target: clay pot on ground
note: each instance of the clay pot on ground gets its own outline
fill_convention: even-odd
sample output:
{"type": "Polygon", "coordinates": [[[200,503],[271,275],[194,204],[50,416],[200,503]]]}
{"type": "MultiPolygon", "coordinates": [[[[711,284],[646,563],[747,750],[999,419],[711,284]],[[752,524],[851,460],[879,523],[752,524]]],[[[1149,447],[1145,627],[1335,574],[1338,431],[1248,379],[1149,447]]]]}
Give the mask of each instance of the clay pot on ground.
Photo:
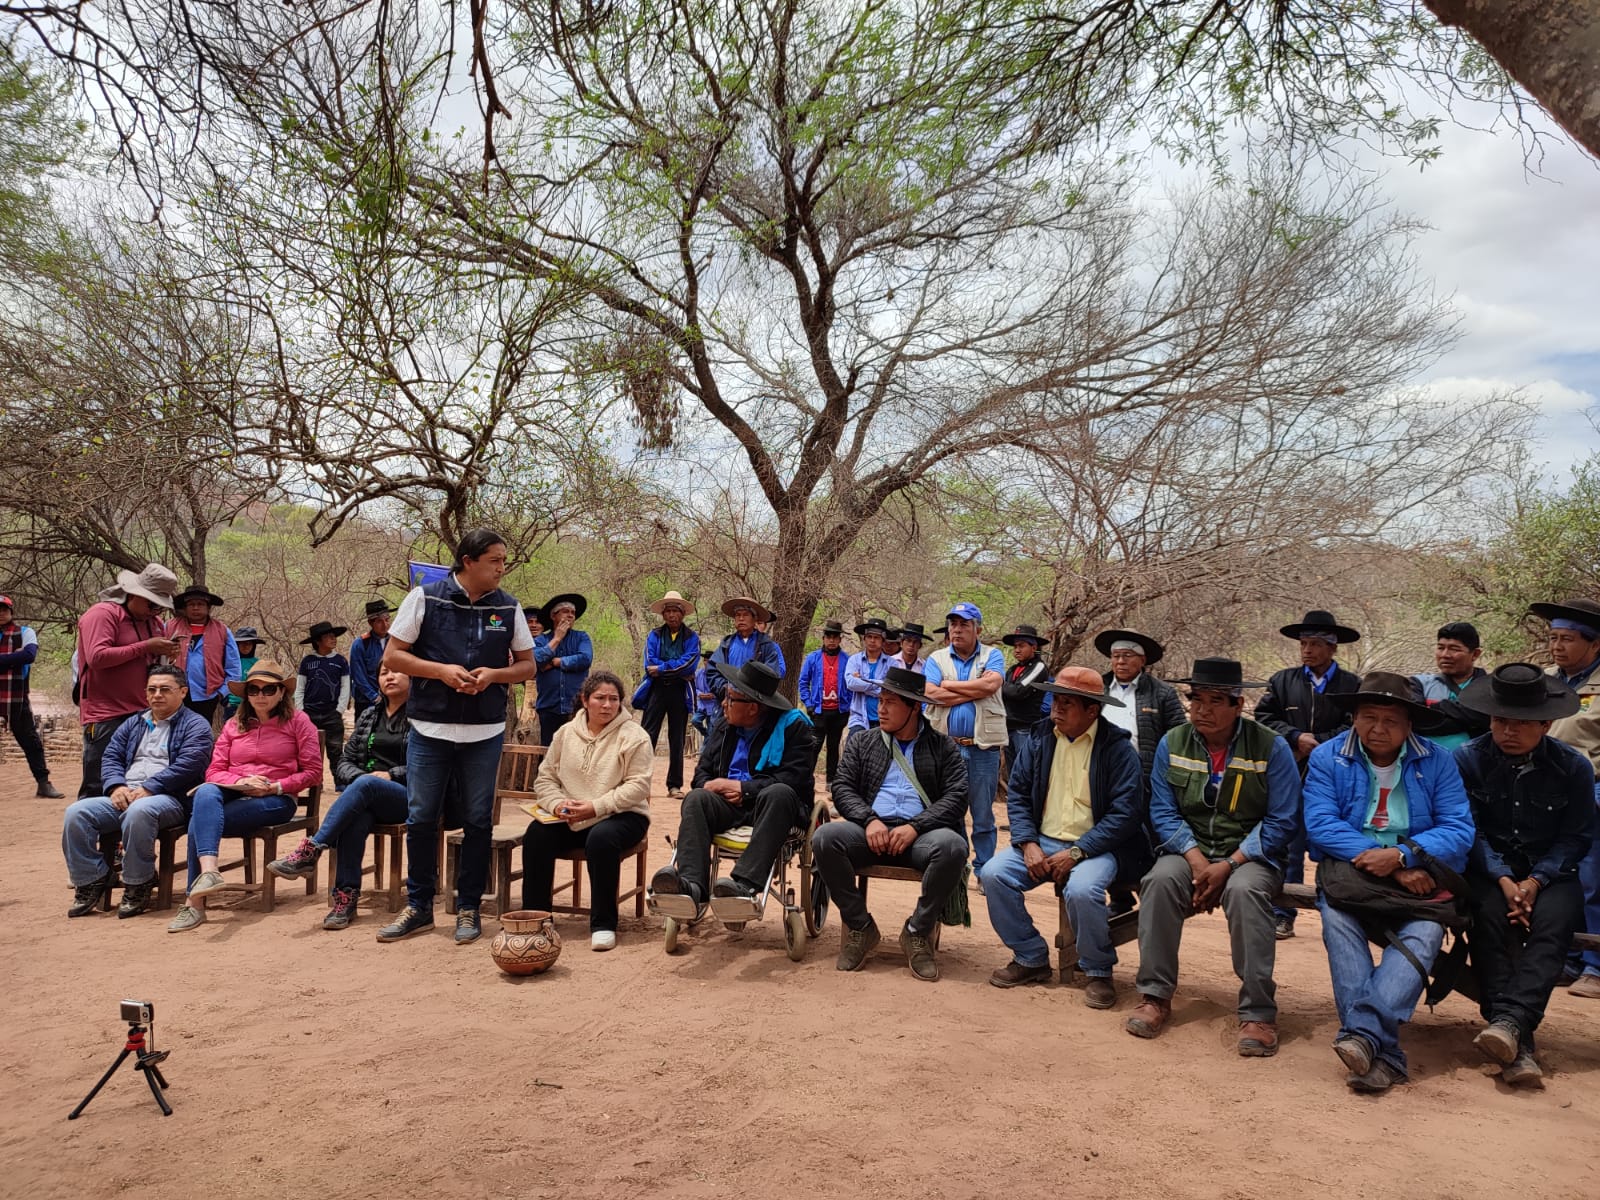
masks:
{"type": "Polygon", "coordinates": [[[501,928],[490,943],[490,954],[499,968],[510,975],[523,976],[541,973],[555,963],[561,952],[561,939],[554,926],[552,914],[546,911],[518,910],[501,915],[501,928]]]}

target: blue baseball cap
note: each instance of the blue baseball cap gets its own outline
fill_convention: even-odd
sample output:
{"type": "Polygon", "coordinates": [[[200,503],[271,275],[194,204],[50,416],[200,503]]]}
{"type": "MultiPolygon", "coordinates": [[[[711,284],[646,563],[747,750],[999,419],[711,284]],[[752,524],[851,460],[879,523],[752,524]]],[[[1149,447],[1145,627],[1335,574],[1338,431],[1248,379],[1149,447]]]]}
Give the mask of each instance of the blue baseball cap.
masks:
{"type": "Polygon", "coordinates": [[[946,615],[947,622],[949,617],[954,616],[973,621],[981,625],[983,620],[981,611],[977,606],[969,602],[958,602],[950,608],[946,615]]]}

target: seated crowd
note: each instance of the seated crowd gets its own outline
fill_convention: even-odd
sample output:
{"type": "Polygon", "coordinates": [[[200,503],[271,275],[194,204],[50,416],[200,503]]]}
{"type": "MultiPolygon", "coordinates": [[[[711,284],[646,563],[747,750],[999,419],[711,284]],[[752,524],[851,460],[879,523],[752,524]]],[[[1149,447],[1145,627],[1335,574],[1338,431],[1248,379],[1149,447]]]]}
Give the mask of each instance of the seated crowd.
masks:
{"type": "MultiPolygon", "coordinates": [[[[1042,668],[1042,637],[1029,625],[1004,637],[1017,663],[983,641],[982,611],[963,601],[946,614],[944,643],[925,656],[923,627],[872,618],[855,627],[863,649],[844,655],[842,626],[830,621],[800,670],[801,709],[780,691],[786,665],[758,601],[736,596],[722,606],[735,628],[707,653],[683,621],[694,606],[674,591],[652,606],[664,623],[649,635],[635,721],[624,714],[625,681],[593,664],[580,595],[525,609],[499,586],[506,564],[504,540],[481,529],[466,536],[445,579],[413,589],[397,611],[369,603],[372,646],[361,646],[363,699],[351,737],[329,750],[340,795],[312,833],[266,869],[286,879],[305,876],[333,851],[327,929],[345,929],[355,917],[368,834],[378,825],[406,825],[409,903],[377,936],[389,943],[432,929],[440,822],[463,827],[455,941],[479,937],[494,791],[511,686],[534,681],[545,751],[522,844],[524,906],[550,909],[557,858],[581,850],[591,891],[591,947],[616,946],[620,865],[648,836],[654,747],[664,723],[673,742],[668,785],[680,791],[682,740],[692,712],[705,737],[679,816],[673,861],[655,872],[650,895],[753,920],[793,839],[809,832],[817,881],[840,911],[839,971],[861,970],[882,938],[857,881],[870,867],[904,867],[922,881],[897,943],[915,980],[937,981],[939,924],[964,922],[969,873],[1010,958],[989,979],[1005,989],[1049,980],[1051,954],[1024,897],[1048,883],[1065,905],[1088,1008],[1114,1008],[1117,946],[1137,933],[1136,1003],[1123,1022],[1128,1034],[1155,1039],[1170,1022],[1187,918],[1222,908],[1237,980],[1237,1053],[1263,1058],[1277,1053],[1276,942],[1295,934],[1285,894],[1310,854],[1339,1028],[1333,1046],[1353,1090],[1379,1093],[1408,1078],[1399,1032],[1421,998],[1448,992],[1468,948],[1484,1025],[1474,1042],[1513,1085],[1540,1081],[1534,1037],[1555,987],[1600,996],[1600,952],[1572,953],[1574,934],[1600,932],[1599,787],[1600,606],[1581,600],[1533,607],[1551,623],[1551,671],[1518,662],[1483,671],[1476,630],[1462,622],[1440,628],[1435,674],[1344,671],[1334,651],[1360,635],[1319,610],[1281,631],[1299,644],[1301,665],[1254,682],[1228,657],[1198,658],[1188,676],[1164,682],[1146,672],[1163,648],[1141,632],[1109,629],[1094,641],[1112,669],[1042,668]],[[713,840],[748,826],[732,868],[711,879],[713,840]],[[816,767],[823,752],[832,804],[812,827],[816,767]],[[1002,779],[1010,841],[999,847],[993,807],[1002,779]]],[[[121,650],[85,658],[85,694],[100,705],[84,728],[86,793],[66,810],[62,839],[76,918],[94,913],[121,874],[121,918],[150,908],[160,831],[186,826],[189,889],[168,930],[182,933],[206,922],[206,900],[227,886],[217,868],[220,839],[284,821],[324,775],[318,732],[340,734],[350,677],[332,666],[329,628],[311,630],[316,671],[299,670],[299,695],[327,706],[312,717],[296,704],[295,673],[248,654],[236,708],[211,730],[239,650],[209,612],[223,601],[199,587],[182,594],[186,627],[151,625],[176,582],[154,565],[104,594],[91,628],[121,650]],[[143,672],[143,708],[109,721],[100,715],[128,703],[127,662],[143,672]],[[187,638],[210,644],[185,662],[187,638]]]]}

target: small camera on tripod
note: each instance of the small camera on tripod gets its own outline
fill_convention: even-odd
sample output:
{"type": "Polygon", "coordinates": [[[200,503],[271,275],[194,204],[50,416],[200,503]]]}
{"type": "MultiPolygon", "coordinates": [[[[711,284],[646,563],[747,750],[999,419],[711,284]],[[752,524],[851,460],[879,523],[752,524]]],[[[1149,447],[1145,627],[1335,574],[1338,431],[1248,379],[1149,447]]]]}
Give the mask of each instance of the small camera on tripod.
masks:
{"type": "Polygon", "coordinates": [[[153,1028],[154,1005],[150,1002],[126,999],[120,1002],[120,1016],[128,1026],[126,1042],[121,1052],[88,1094],[68,1116],[69,1121],[77,1119],[88,1105],[130,1055],[135,1056],[134,1069],[143,1074],[154,1098],[165,1117],[173,1114],[163,1090],[169,1086],[159,1067],[169,1057],[170,1051],[156,1049],[153,1028]]]}
{"type": "Polygon", "coordinates": [[[153,1021],[154,1008],[152,1003],[133,1000],[122,1000],[120,1006],[121,1019],[131,1025],[150,1025],[153,1021]]]}

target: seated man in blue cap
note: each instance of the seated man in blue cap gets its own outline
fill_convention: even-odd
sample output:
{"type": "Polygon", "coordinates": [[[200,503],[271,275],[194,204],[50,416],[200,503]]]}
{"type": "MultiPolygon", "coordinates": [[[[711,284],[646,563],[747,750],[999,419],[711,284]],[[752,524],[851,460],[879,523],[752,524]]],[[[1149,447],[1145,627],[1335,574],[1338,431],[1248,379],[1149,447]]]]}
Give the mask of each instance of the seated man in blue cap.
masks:
{"type": "Polygon", "coordinates": [[[752,661],[734,669],[713,660],[712,666],[725,684],[721,711],[702,747],[690,789],[681,806],[676,861],[655,872],[650,889],[658,895],[688,895],[698,908],[711,898],[755,901],[765,887],[789,831],[808,825],[813,798],[813,740],[810,722],[777,690],[782,677],[766,663],[752,661]],[[746,824],[753,826],[750,842],[728,876],[709,884],[711,837],[746,824]]]}

